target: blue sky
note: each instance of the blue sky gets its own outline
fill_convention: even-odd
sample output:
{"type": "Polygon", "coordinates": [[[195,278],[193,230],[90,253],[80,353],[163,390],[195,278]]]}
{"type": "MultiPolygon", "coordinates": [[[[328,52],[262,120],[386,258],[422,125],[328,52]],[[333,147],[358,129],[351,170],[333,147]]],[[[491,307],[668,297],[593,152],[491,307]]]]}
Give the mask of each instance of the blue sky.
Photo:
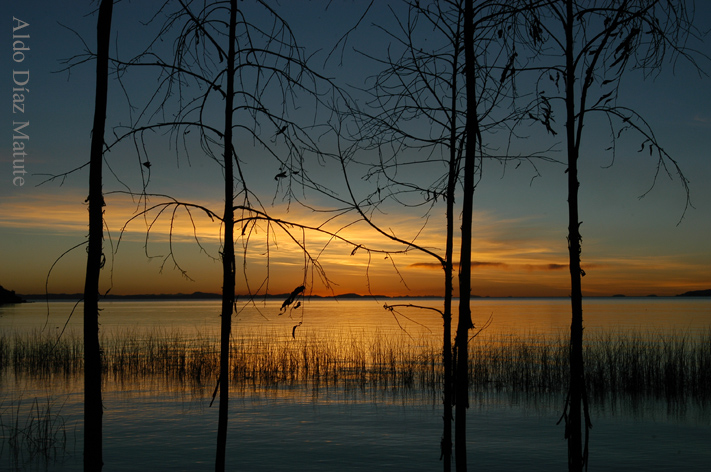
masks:
{"type": "MultiPolygon", "coordinates": [[[[650,81],[632,73],[623,85],[621,101],[645,115],[666,150],[677,160],[688,178],[693,206],[684,214],[685,196],[678,181],[661,174],[653,190],[640,199],[654,180],[655,166],[646,153],[638,153],[639,140],[621,141],[615,165],[608,169],[607,132],[593,120],[585,130],[580,177],[583,265],[588,268],[583,284],[585,294],[672,295],[688,290],[711,288],[711,251],[707,243],[711,228],[711,86],[686,65],[680,64],[650,81]]],[[[6,106],[0,116],[0,125],[7,137],[0,159],[0,284],[21,293],[43,292],[49,271],[57,257],[83,241],[89,224],[84,199],[87,195],[87,171],[78,171],[60,184],[56,181],[37,186],[49,174],[63,173],[88,161],[94,90],[93,64],[80,65],[69,74],[60,61],[82,52],[83,46],[71,27],[92,46],[96,19],[91,13],[93,6],[83,2],[28,1],[21,3],[4,2],[0,8],[6,29],[0,90],[5,90],[6,106]],[[12,121],[18,117],[11,113],[12,69],[31,71],[23,117],[30,121],[25,163],[27,178],[23,187],[12,186],[12,121]],[[26,58],[21,64],[12,62],[12,17],[29,22],[26,58]]],[[[540,163],[538,178],[527,164],[517,169],[488,161],[475,196],[474,249],[475,270],[472,292],[479,295],[567,296],[567,219],[564,166],[540,163]]],[[[146,220],[132,221],[103,277],[102,287],[116,293],[166,293],[220,290],[220,226],[197,214],[198,233],[206,251],[197,246],[185,213],[176,224],[173,253],[189,279],[176,270],[167,241],[168,221],[162,218],[152,229],[148,249],[144,251],[146,220]]],[[[333,285],[329,289],[315,272],[306,276],[314,293],[365,292],[420,295],[441,293],[441,272],[430,267],[434,260],[415,253],[387,258],[359,253],[350,257],[352,248],[332,242],[319,257],[333,285]]],[[[151,190],[221,209],[221,170],[215,162],[194,153],[188,161],[157,136],[151,156],[151,190]]],[[[341,32],[353,25],[363,10],[363,2],[342,2],[324,11],[320,2],[284,2],[282,11],[309,54],[321,59],[341,32]]],[[[288,292],[304,279],[302,254],[287,236],[275,230],[268,249],[263,228],[251,241],[247,255],[251,289],[258,288],[269,273],[269,292],[288,292]]],[[[275,216],[320,225],[324,216],[276,198],[278,164],[246,141],[239,143],[262,202],[275,216]]],[[[422,230],[418,242],[443,252],[444,206],[435,206],[425,227],[421,211],[389,206],[376,216],[376,222],[407,239],[422,230]]],[[[137,21],[149,19],[143,3],[123,1],[115,5],[114,34],[119,53],[128,55],[146,40],[148,28],[137,21]]],[[[52,292],[81,292],[86,252],[80,247],[62,258],[54,267],[47,288],[52,292]]],[[[380,3],[351,38],[350,43],[375,54],[385,54],[388,38],[371,24],[392,25],[387,9],[380,3]]],[[[106,220],[112,236],[106,247],[116,246],[120,230],[138,208],[134,200],[116,195],[107,197],[106,220]]],[[[119,146],[107,156],[114,172],[133,188],[140,187],[140,162],[131,146],[119,146]]],[[[378,67],[347,48],[343,67],[328,70],[340,81],[362,86],[378,67]]],[[[129,122],[127,106],[115,80],[111,85],[109,125],[129,122]]],[[[360,224],[343,232],[348,238],[377,248],[398,249],[360,224]]],[[[336,189],[344,188],[343,176],[334,167],[315,167],[314,176],[336,189]]],[[[696,22],[702,30],[711,28],[711,5],[700,1],[696,22]]],[[[310,248],[318,253],[328,240],[316,234],[306,236],[310,248]]],[[[122,190],[123,186],[106,171],[105,191],[122,190]]],[[[549,138],[533,127],[526,131],[532,144],[549,138]]],[[[308,194],[307,203],[326,208],[333,202],[308,194]]],[[[131,82],[142,94],[152,90],[152,82],[131,82]]],[[[347,224],[352,217],[346,216],[329,223],[331,230],[347,224]]],[[[362,198],[369,190],[365,183],[354,187],[362,198]]],[[[709,55],[709,43],[694,45],[709,55]]],[[[700,64],[711,71],[709,60],[700,64]]]]}

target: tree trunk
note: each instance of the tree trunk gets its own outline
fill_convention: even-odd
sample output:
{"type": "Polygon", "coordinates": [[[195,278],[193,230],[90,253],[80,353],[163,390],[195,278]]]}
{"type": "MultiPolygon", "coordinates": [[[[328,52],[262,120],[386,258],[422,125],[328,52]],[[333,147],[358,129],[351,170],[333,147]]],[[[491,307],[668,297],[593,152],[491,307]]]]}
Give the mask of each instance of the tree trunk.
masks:
{"type": "Polygon", "coordinates": [[[102,397],[101,386],[102,364],[98,333],[99,329],[98,318],[99,283],[100,273],[103,263],[103,215],[102,168],[107,101],[108,77],[108,60],[113,0],[102,0],[97,23],[97,54],[95,107],[90,154],[89,196],[89,234],[84,294],[84,365],[85,369],[84,388],[84,471],[100,471],[103,466],[102,441],[102,397]]]}
{"type": "MultiPolygon", "coordinates": [[[[444,308],[443,319],[443,365],[444,369],[443,396],[443,434],[441,444],[441,455],[445,472],[449,472],[451,468],[452,442],[452,413],[453,407],[452,391],[453,387],[452,370],[452,331],[451,324],[452,318],[453,272],[454,199],[456,180],[456,145],[450,144],[450,165],[447,190],[446,215],[446,246],[444,274],[445,278],[444,308]]],[[[455,128],[452,128],[452,139],[449,143],[456,142],[455,128]]]]}
{"type": "Polygon", "coordinates": [[[441,445],[441,457],[443,461],[443,471],[447,472],[451,471],[452,447],[453,391],[452,326],[453,271],[454,207],[458,171],[457,144],[457,79],[458,59],[460,51],[458,47],[459,43],[455,42],[455,50],[453,54],[451,91],[452,90],[449,148],[450,155],[446,193],[446,242],[444,275],[445,279],[443,327],[443,359],[444,375],[443,398],[443,433],[441,445]]]}
{"type": "Polygon", "coordinates": [[[471,285],[471,247],[475,162],[477,141],[479,135],[475,81],[475,66],[473,40],[473,0],[465,0],[464,37],[465,71],[467,106],[466,115],[466,145],[465,150],[463,202],[462,213],[460,267],[459,280],[460,287],[459,316],[455,345],[456,354],[455,413],[455,456],[456,470],[460,472],[467,470],[466,427],[466,410],[468,406],[469,367],[468,356],[468,342],[469,330],[473,327],[470,307],[471,285]]]}
{"type": "Polygon", "coordinates": [[[571,284],[571,303],[572,315],[569,354],[570,374],[568,414],[566,420],[566,436],[568,443],[568,463],[570,472],[582,471],[584,464],[582,441],[581,407],[584,385],[584,376],[582,350],[583,329],[582,310],[582,294],[581,281],[582,273],[580,264],[581,244],[580,226],[578,210],[578,190],[579,186],[577,165],[579,154],[579,142],[576,138],[575,88],[575,77],[573,24],[574,20],[572,0],[567,0],[566,5],[567,11],[566,32],[566,123],[568,166],[568,234],[569,264],[571,284]]]}
{"type": "MultiPolygon", "coordinates": [[[[452,380],[452,345],[451,340],[452,332],[451,328],[453,284],[452,282],[453,270],[451,252],[445,263],[445,293],[443,323],[443,365],[444,369],[443,402],[443,434],[441,444],[441,457],[443,460],[443,471],[448,472],[451,470],[452,444],[452,421],[453,417],[452,380]]],[[[447,227],[448,237],[447,246],[449,250],[450,244],[449,234],[451,226],[450,212],[448,207],[448,218],[447,227]]]]}
{"type": "MultiPolygon", "coordinates": [[[[452,389],[452,347],[451,342],[452,332],[451,328],[453,287],[453,223],[454,213],[453,209],[454,197],[454,187],[456,183],[455,169],[451,168],[454,163],[450,162],[450,168],[447,192],[446,252],[445,257],[445,291],[443,321],[443,365],[444,369],[443,396],[443,434],[441,444],[441,455],[445,472],[449,472],[451,468],[452,442],[452,412],[453,408],[452,389]]],[[[454,147],[451,152],[455,153],[454,147]]]]}
{"type": "Polygon", "coordinates": [[[233,311],[235,288],[235,259],[233,231],[234,227],[234,168],[232,134],[234,89],[237,0],[230,0],[229,45],[227,63],[224,143],[225,201],[223,220],[224,226],[224,246],[222,254],[223,274],[223,280],[221,320],[220,365],[220,396],[215,471],[225,471],[226,440],[229,402],[229,379],[231,318],[233,311]]]}

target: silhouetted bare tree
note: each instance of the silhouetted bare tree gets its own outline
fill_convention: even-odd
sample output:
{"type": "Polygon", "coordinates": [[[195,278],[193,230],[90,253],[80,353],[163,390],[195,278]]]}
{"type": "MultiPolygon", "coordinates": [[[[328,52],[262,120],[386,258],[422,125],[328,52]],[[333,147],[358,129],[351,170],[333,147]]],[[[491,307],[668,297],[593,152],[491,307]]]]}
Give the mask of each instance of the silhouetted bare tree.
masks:
{"type": "Polygon", "coordinates": [[[687,38],[695,33],[691,11],[684,0],[594,0],[588,1],[566,0],[553,0],[545,2],[528,2],[527,27],[523,36],[536,55],[531,65],[538,77],[536,84],[538,110],[530,116],[542,124],[549,134],[556,135],[555,113],[559,103],[563,109],[568,181],[568,237],[572,314],[570,341],[570,385],[563,416],[568,447],[569,471],[579,471],[587,467],[589,431],[592,425],[588,409],[583,358],[583,330],[582,277],[586,274],[581,266],[582,238],[580,229],[578,163],[584,154],[583,131],[589,116],[603,115],[609,124],[611,141],[609,149],[614,159],[617,141],[624,132],[634,132],[656,162],[657,170],[655,177],[664,172],[678,178],[686,194],[686,208],[690,205],[687,182],[675,160],[662,148],[649,124],[634,110],[619,104],[622,78],[636,68],[644,77],[657,74],[667,59],[687,58],[695,65],[693,52],[685,48],[687,38]]]}
{"type": "Polygon", "coordinates": [[[461,59],[461,32],[463,16],[463,9],[439,4],[417,4],[402,2],[407,5],[406,19],[393,12],[398,22],[398,30],[383,29],[403,51],[400,55],[383,59],[375,57],[373,51],[367,54],[385,69],[375,77],[370,108],[374,111],[364,114],[359,138],[372,142],[377,149],[391,149],[376,166],[368,171],[367,178],[376,183],[376,192],[370,195],[378,204],[392,198],[401,203],[411,194],[424,195],[423,204],[430,210],[440,198],[445,202],[445,253],[433,255],[444,271],[444,299],[441,314],[443,322],[442,351],[443,371],[443,431],[441,441],[441,457],[445,471],[451,470],[453,405],[452,348],[452,300],[453,296],[455,195],[463,147],[462,132],[463,122],[460,104],[462,96],[461,59]],[[402,150],[417,150],[417,166],[431,168],[438,180],[421,182],[406,180],[398,176],[397,169],[410,164],[402,150]],[[444,38],[440,50],[422,49],[422,29],[430,29],[437,35],[430,33],[428,40],[437,43],[440,35],[444,38]],[[422,129],[421,121],[430,122],[431,129],[422,129]],[[423,159],[418,156],[422,153],[428,153],[423,159]],[[427,106],[429,99],[435,105],[427,106]]]}
{"type": "Polygon", "coordinates": [[[220,222],[222,229],[220,254],[223,270],[223,291],[221,316],[220,395],[216,460],[216,470],[224,470],[229,394],[229,347],[235,291],[235,239],[243,239],[245,255],[250,237],[258,222],[265,223],[267,239],[273,226],[281,228],[290,239],[298,244],[305,254],[304,280],[294,292],[296,297],[303,295],[308,269],[315,270],[328,287],[329,282],[317,259],[308,250],[304,239],[292,234],[293,229],[320,232],[358,248],[364,247],[320,226],[309,226],[276,218],[261,204],[260,193],[251,189],[253,176],[263,177],[267,168],[264,161],[257,162],[244,156],[258,148],[279,165],[274,180],[288,202],[299,201],[295,187],[331,194],[326,187],[311,179],[304,166],[307,153],[319,157],[318,147],[307,131],[313,123],[302,124],[295,115],[299,92],[310,98],[316,116],[324,98],[317,85],[322,84],[332,91],[331,83],[311,69],[287,22],[265,1],[239,7],[236,0],[205,2],[179,1],[166,3],[161,10],[167,14],[158,34],[161,41],[173,39],[174,48],[169,59],[157,50],[158,40],[132,61],[115,60],[119,75],[127,90],[131,89],[127,74],[138,69],[147,68],[159,71],[158,88],[141,107],[132,124],[118,135],[118,141],[131,137],[135,138],[139,157],[139,170],[150,169],[151,161],[145,150],[145,135],[162,128],[169,129],[178,149],[191,150],[190,139],[199,144],[200,150],[221,164],[224,180],[224,208],[219,214],[203,206],[170,199],[156,205],[149,204],[147,199],[157,197],[146,192],[148,177],[144,178],[142,216],[154,210],[160,214],[166,207],[200,210],[220,222]],[[242,154],[237,145],[238,136],[255,144],[242,154]],[[240,233],[234,231],[236,225],[242,226],[240,233]],[[253,175],[247,173],[251,163],[253,175]]]}
{"type": "Polygon", "coordinates": [[[102,168],[105,142],[104,138],[107,104],[109,65],[109,48],[113,7],[113,0],[102,0],[99,9],[97,30],[96,87],[90,158],[89,193],[88,199],[89,213],[89,231],[86,272],[84,291],[84,388],[84,471],[100,471],[103,466],[102,441],[102,418],[103,412],[101,383],[102,373],[101,351],[99,343],[98,305],[100,273],[105,261],[103,250],[103,218],[104,208],[102,168]]]}
{"type": "MultiPolygon", "coordinates": [[[[119,73],[125,71],[125,66],[156,66],[165,76],[156,94],[158,107],[174,106],[175,119],[164,121],[154,119],[154,115],[142,114],[130,133],[135,136],[147,130],[168,126],[176,136],[184,136],[194,128],[199,135],[201,148],[210,156],[219,156],[224,175],[224,207],[220,218],[223,234],[221,254],[223,276],[221,322],[218,431],[215,470],[224,470],[229,402],[229,359],[232,317],[235,300],[235,209],[249,213],[252,209],[251,200],[257,197],[249,191],[249,182],[243,172],[235,145],[235,129],[245,131],[270,151],[270,147],[264,140],[266,135],[284,135],[293,152],[297,145],[287,137],[298,132],[288,118],[287,104],[295,88],[307,88],[308,72],[303,58],[286,23],[265,2],[258,2],[268,16],[266,25],[259,25],[239,8],[236,0],[225,2],[201,2],[179,1],[174,13],[170,13],[161,31],[161,37],[165,38],[173,27],[178,29],[172,61],[166,61],[150,50],[129,64],[119,64],[119,73]],[[216,99],[223,100],[222,118],[211,125],[208,119],[211,106],[221,107],[211,102],[216,99]],[[198,86],[198,95],[191,95],[187,89],[188,82],[198,86]],[[241,204],[236,206],[235,184],[238,185],[241,204]],[[283,97],[284,102],[278,105],[273,101],[275,95],[283,97]],[[170,102],[172,94],[177,92],[177,106],[170,102]],[[274,132],[263,132],[272,127],[274,132]]],[[[290,179],[294,167],[283,161],[277,179],[290,179]]]]}
{"type": "MultiPolygon", "coordinates": [[[[504,163],[510,160],[530,160],[535,154],[516,153],[505,140],[492,146],[482,141],[482,134],[500,132],[507,135],[524,112],[515,108],[511,79],[516,73],[511,65],[516,53],[509,46],[509,33],[518,19],[515,9],[496,2],[462,2],[406,2],[391,8],[396,27],[379,26],[392,43],[384,59],[371,50],[364,54],[383,68],[368,91],[371,97],[367,107],[354,112],[358,120],[356,145],[378,150],[379,162],[357,161],[352,150],[341,158],[344,163],[366,166],[365,179],[373,183],[375,189],[360,201],[351,194],[351,200],[363,217],[377,228],[379,224],[374,212],[383,204],[392,200],[404,208],[422,208],[426,222],[439,201],[444,201],[446,223],[445,250],[443,255],[415,244],[416,237],[401,237],[400,242],[434,257],[441,264],[444,274],[443,341],[444,384],[443,389],[443,431],[441,448],[444,470],[451,469],[453,405],[457,405],[455,435],[457,470],[466,470],[466,409],[468,405],[468,353],[469,331],[473,326],[470,307],[472,202],[474,189],[484,158],[497,159],[504,163]],[[452,309],[455,235],[454,224],[457,217],[455,211],[461,211],[462,223],[459,270],[460,313],[453,359],[452,344],[452,309]],[[455,198],[463,198],[461,209],[455,207],[455,198]],[[419,172],[408,172],[415,167],[419,172]],[[453,364],[457,370],[453,376],[453,364]]],[[[380,233],[395,239],[388,222],[388,231],[380,233]]],[[[354,172],[343,167],[344,176],[354,172]]]]}

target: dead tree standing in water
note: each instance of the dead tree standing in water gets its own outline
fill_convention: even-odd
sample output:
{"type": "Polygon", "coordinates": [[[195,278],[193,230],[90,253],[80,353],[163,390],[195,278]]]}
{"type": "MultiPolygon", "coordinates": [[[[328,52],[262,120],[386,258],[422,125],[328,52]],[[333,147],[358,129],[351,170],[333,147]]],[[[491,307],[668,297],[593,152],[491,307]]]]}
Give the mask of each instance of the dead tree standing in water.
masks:
{"type": "Polygon", "coordinates": [[[89,194],[88,198],[89,214],[89,233],[84,294],[84,418],[84,471],[100,471],[103,466],[102,441],[102,421],[103,411],[101,386],[102,370],[101,352],[98,334],[99,329],[98,320],[99,283],[100,273],[105,261],[103,251],[103,224],[104,202],[102,186],[102,172],[106,115],[109,66],[109,46],[113,4],[113,0],[101,0],[97,25],[96,91],[90,158],[89,194]]]}

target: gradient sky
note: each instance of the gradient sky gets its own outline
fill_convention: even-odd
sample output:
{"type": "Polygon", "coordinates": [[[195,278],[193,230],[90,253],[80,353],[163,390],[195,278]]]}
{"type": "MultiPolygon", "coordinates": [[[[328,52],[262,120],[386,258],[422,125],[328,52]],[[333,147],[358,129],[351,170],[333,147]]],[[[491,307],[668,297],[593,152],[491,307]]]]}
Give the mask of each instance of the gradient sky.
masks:
{"type": "MultiPolygon", "coordinates": [[[[93,106],[94,67],[91,63],[63,73],[61,60],[83,52],[82,43],[68,26],[94,45],[95,17],[88,2],[3,2],[0,11],[6,29],[2,46],[3,69],[0,85],[6,96],[0,123],[6,137],[0,155],[0,285],[21,293],[58,292],[82,292],[86,253],[81,245],[54,263],[66,251],[82,243],[87,233],[88,170],[73,173],[60,185],[57,181],[38,186],[46,174],[64,173],[88,161],[93,106]],[[25,186],[12,185],[12,121],[18,119],[11,106],[12,69],[31,71],[23,120],[29,120],[25,186]],[[26,57],[20,65],[12,61],[12,17],[29,22],[26,57]]],[[[636,139],[621,143],[615,165],[607,169],[606,134],[591,121],[584,137],[580,195],[583,242],[584,295],[669,295],[711,287],[711,86],[683,64],[646,83],[634,75],[623,86],[621,101],[644,114],[667,151],[677,159],[690,182],[692,204],[683,219],[685,195],[678,182],[661,175],[652,191],[640,199],[654,180],[655,163],[645,158],[636,139]]],[[[568,296],[566,175],[562,165],[540,163],[537,179],[529,165],[514,170],[493,162],[485,164],[483,178],[475,194],[473,294],[485,296],[568,296]]],[[[218,292],[222,282],[219,262],[220,226],[199,212],[194,212],[195,233],[185,212],[180,213],[173,228],[172,253],[169,244],[169,220],[162,218],[152,227],[146,250],[146,227],[153,220],[137,218],[128,225],[118,246],[120,230],[139,208],[136,201],[121,195],[108,195],[106,211],[108,259],[101,286],[116,294],[218,292]]],[[[433,258],[414,252],[389,257],[358,251],[319,234],[307,233],[306,244],[320,262],[331,284],[326,284],[317,271],[309,270],[305,278],[311,292],[321,294],[354,292],[396,295],[441,295],[443,274],[433,258]]],[[[219,213],[222,204],[219,166],[208,158],[177,158],[166,142],[152,151],[151,191],[202,204],[219,213]]],[[[250,290],[268,290],[272,293],[289,292],[304,281],[304,256],[284,232],[260,227],[250,240],[246,258],[250,290]]],[[[340,33],[354,24],[363,7],[356,2],[333,5],[325,12],[319,2],[287,2],[284,12],[305,48],[329,50],[340,33]]],[[[407,211],[391,205],[375,216],[376,222],[405,239],[417,238],[418,243],[443,253],[444,204],[434,207],[426,224],[421,210],[407,211]]],[[[262,202],[275,217],[319,226],[326,217],[276,197],[278,165],[241,141],[243,154],[255,160],[253,178],[262,202]]],[[[115,7],[113,37],[126,54],[147,38],[139,21],[150,18],[142,4],[119,2],[115,7]]],[[[388,21],[385,6],[380,4],[350,41],[374,54],[385,53],[387,41],[370,23],[388,21]]],[[[139,162],[130,145],[113,150],[107,158],[120,180],[140,189],[139,162]]],[[[364,246],[390,250],[402,249],[358,223],[339,234],[364,246]]],[[[378,69],[361,58],[331,72],[358,86],[378,69]]],[[[128,121],[123,94],[115,81],[110,84],[110,126],[128,121]]],[[[337,189],[346,185],[337,169],[324,166],[313,175],[337,189]]],[[[700,2],[696,21],[701,30],[711,28],[711,2],[700,2]]],[[[346,214],[325,226],[332,232],[351,223],[355,217],[346,214]]],[[[107,192],[125,188],[107,171],[104,187],[107,192]]],[[[309,194],[306,203],[323,209],[334,203],[309,194]]],[[[711,56],[711,43],[691,45],[711,56]]],[[[238,241],[238,268],[243,268],[242,241],[238,241]]],[[[368,192],[363,185],[354,187],[361,198],[368,192]]],[[[244,280],[238,280],[238,292],[248,291],[244,280]]],[[[711,62],[700,62],[709,71],[711,62]]]]}

